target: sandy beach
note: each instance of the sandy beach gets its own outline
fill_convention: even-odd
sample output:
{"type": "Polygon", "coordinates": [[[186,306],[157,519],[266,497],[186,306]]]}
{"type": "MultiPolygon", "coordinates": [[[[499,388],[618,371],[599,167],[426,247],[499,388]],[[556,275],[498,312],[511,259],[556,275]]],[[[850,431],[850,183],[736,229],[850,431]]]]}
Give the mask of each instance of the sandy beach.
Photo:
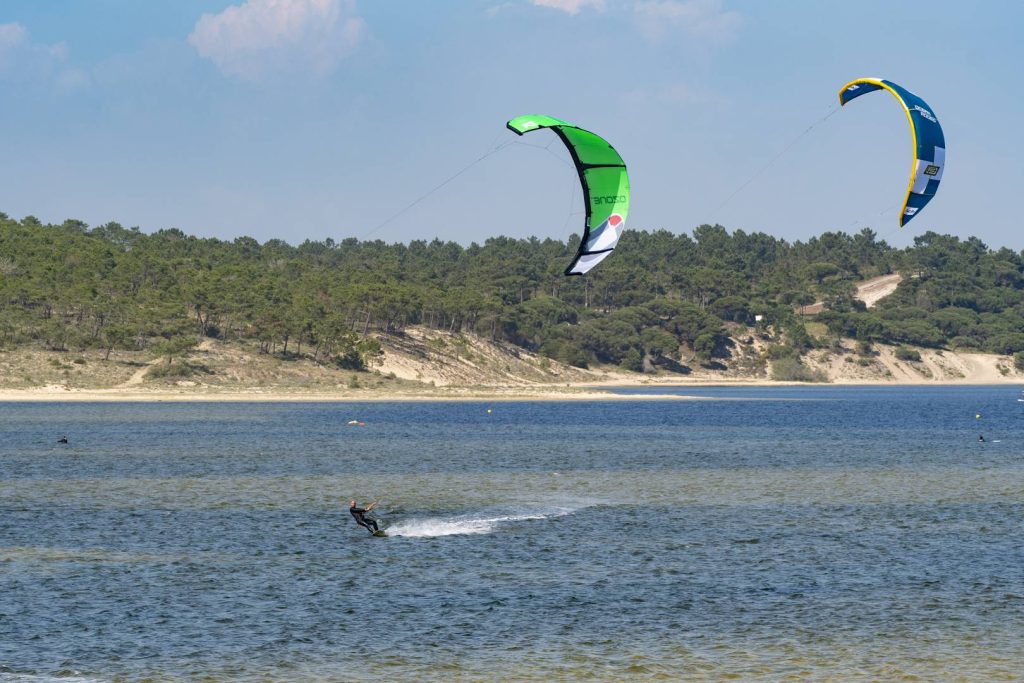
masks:
{"type": "Polygon", "coordinates": [[[421,392],[330,391],[316,392],[269,390],[226,391],[178,390],[159,389],[149,390],[98,389],[88,390],[45,387],[32,389],[0,390],[0,402],[278,402],[427,402],[448,401],[457,402],[502,401],[572,401],[607,400],[630,401],[669,400],[698,400],[698,398],[668,394],[622,395],[591,388],[523,388],[437,389],[421,392]]]}
{"type": "MultiPolygon", "coordinates": [[[[766,380],[724,380],[632,379],[620,377],[599,383],[582,383],[565,385],[449,386],[436,387],[353,389],[340,388],[312,390],[274,387],[230,388],[196,386],[143,388],[138,386],[100,389],[86,389],[54,385],[22,389],[0,389],[0,402],[320,402],[511,402],[534,401],[609,401],[714,400],[706,397],[681,395],[677,393],[614,393],[614,389],[633,388],[677,390],[686,388],[739,387],[779,388],[793,386],[816,386],[803,383],[766,380]]],[[[902,378],[898,381],[842,378],[824,386],[993,386],[1022,384],[1019,377],[987,376],[937,382],[924,379],[902,378]]]]}

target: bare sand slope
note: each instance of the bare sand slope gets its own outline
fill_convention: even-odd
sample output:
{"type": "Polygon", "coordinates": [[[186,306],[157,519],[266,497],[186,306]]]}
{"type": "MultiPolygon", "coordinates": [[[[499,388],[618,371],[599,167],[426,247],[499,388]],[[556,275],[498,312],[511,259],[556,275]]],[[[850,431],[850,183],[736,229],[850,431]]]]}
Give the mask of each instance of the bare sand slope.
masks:
{"type": "Polygon", "coordinates": [[[903,279],[899,273],[892,273],[867,280],[858,284],[856,298],[864,302],[868,308],[873,307],[878,301],[894,292],[898,285],[903,279]]]}
{"type": "Polygon", "coordinates": [[[400,335],[378,335],[384,350],[383,358],[374,364],[374,369],[385,375],[390,374],[402,379],[430,383],[437,387],[478,385],[491,386],[525,386],[539,384],[591,383],[602,379],[603,374],[569,366],[534,354],[513,345],[482,338],[469,334],[459,334],[420,327],[409,327],[400,335]]]}
{"type": "MultiPolygon", "coordinates": [[[[921,357],[921,361],[904,361],[896,358],[894,347],[877,345],[873,356],[863,358],[851,352],[838,354],[824,351],[811,352],[805,361],[808,366],[825,371],[832,383],[845,384],[1007,384],[1024,382],[1024,374],[1014,368],[1013,358],[1007,356],[916,348],[921,357]]],[[[847,345],[853,349],[854,340],[847,340],[847,345]]]]}

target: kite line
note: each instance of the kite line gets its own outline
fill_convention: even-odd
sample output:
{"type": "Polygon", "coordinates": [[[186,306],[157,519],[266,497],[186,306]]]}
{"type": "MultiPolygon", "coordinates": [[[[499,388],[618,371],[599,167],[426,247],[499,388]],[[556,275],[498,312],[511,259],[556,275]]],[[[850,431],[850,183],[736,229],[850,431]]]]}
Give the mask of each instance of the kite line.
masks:
{"type": "Polygon", "coordinates": [[[824,122],[840,110],[839,105],[832,105],[829,111],[826,115],[814,122],[792,140],[778,153],[735,190],[720,204],[713,211],[711,215],[712,219],[716,218],[719,212],[734,198],[772,166],[795,146],[815,128],[824,122]]]}

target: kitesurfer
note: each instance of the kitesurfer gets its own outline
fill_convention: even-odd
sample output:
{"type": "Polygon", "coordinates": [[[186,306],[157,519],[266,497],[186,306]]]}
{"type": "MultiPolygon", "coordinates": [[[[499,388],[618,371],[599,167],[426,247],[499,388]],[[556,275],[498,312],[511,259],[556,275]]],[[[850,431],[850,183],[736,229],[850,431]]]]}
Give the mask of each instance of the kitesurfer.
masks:
{"type": "Polygon", "coordinates": [[[357,524],[365,528],[372,533],[378,532],[379,528],[377,522],[374,518],[366,516],[366,513],[375,507],[377,501],[369,503],[365,508],[357,508],[357,502],[354,498],[350,503],[349,511],[355,520],[357,524]]]}
{"type": "Polygon", "coordinates": [[[57,440],[57,443],[62,444],[69,444],[68,439],[66,435],[61,437],[61,438],[57,440]]]}
{"type": "Polygon", "coordinates": [[[978,441],[983,443],[986,441],[983,435],[979,435],[978,441]]]}

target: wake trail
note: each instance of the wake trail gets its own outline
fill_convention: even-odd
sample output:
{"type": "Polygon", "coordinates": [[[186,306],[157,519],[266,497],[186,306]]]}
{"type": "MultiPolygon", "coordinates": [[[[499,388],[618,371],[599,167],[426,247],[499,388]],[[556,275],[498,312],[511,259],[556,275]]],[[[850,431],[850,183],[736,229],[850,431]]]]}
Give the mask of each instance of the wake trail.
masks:
{"type": "Polygon", "coordinates": [[[569,515],[590,505],[585,503],[575,505],[545,506],[507,511],[503,515],[501,510],[494,509],[448,517],[416,518],[396,523],[387,528],[388,535],[414,538],[437,537],[455,535],[489,534],[502,525],[523,521],[552,519],[569,515]]]}

